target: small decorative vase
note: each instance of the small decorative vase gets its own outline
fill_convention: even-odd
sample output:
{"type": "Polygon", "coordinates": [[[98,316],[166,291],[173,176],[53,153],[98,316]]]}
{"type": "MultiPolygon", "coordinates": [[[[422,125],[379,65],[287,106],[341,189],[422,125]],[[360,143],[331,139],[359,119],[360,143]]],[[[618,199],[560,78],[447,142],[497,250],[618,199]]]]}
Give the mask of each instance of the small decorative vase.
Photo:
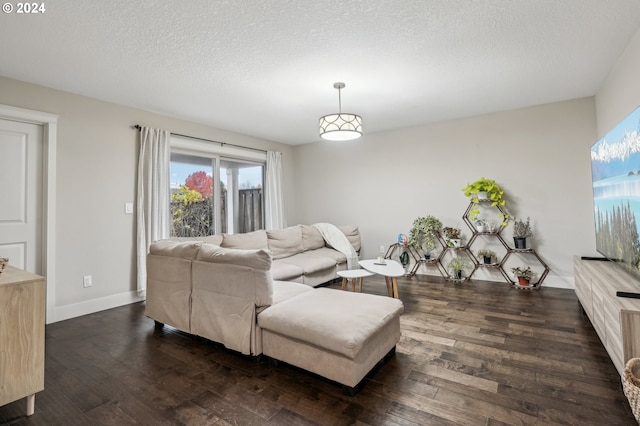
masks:
{"type": "Polygon", "coordinates": [[[477,225],[476,228],[478,232],[483,233],[484,233],[486,229],[484,225],[477,225]]]}
{"type": "Polygon", "coordinates": [[[491,262],[492,258],[491,256],[490,256],[483,256],[484,264],[488,264],[486,265],[493,263],[491,262]]]}
{"type": "Polygon", "coordinates": [[[526,249],[526,238],[516,237],[514,237],[514,245],[516,249],[526,249]]]}
{"type": "Polygon", "coordinates": [[[457,270],[459,271],[455,271],[455,276],[454,274],[455,279],[460,280],[462,279],[462,270],[457,270]]]}
{"type": "Polygon", "coordinates": [[[526,278],[522,277],[518,277],[518,284],[521,286],[530,286],[530,280],[526,278]]]}
{"type": "Polygon", "coordinates": [[[431,254],[429,252],[425,252],[424,255],[424,259],[426,260],[430,260],[431,258],[431,254]]]}

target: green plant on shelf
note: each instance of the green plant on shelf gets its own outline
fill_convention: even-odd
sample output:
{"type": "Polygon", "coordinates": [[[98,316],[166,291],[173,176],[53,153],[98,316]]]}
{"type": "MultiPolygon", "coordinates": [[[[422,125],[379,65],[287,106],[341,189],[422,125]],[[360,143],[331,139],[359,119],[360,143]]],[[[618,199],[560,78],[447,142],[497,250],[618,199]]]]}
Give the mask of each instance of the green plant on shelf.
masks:
{"type": "Polygon", "coordinates": [[[488,257],[493,258],[496,256],[496,252],[493,251],[489,249],[480,249],[479,251],[478,249],[477,256],[479,258],[488,257]]]}
{"type": "Polygon", "coordinates": [[[533,276],[533,272],[529,266],[525,267],[515,267],[511,268],[511,272],[513,273],[516,278],[522,278],[526,280],[530,280],[533,276]]]}
{"type": "Polygon", "coordinates": [[[462,274],[464,270],[470,266],[469,262],[465,258],[461,257],[455,257],[447,264],[447,268],[451,276],[456,279],[462,279],[463,275],[462,274]]]}
{"type": "MultiPolygon", "coordinates": [[[[500,207],[504,210],[506,208],[505,191],[493,180],[483,177],[469,184],[465,187],[462,190],[466,196],[471,198],[471,200],[474,205],[469,212],[469,218],[472,222],[480,212],[479,206],[481,201],[484,200],[490,201],[492,207],[500,207]]],[[[502,226],[506,226],[510,216],[502,210],[500,214],[502,226]]]]}
{"type": "Polygon", "coordinates": [[[513,238],[532,238],[534,234],[530,223],[530,219],[531,218],[527,217],[526,221],[519,219],[514,219],[513,224],[513,238]]]}
{"type": "Polygon", "coordinates": [[[430,252],[436,248],[436,239],[442,230],[442,225],[441,221],[432,215],[421,217],[415,219],[409,234],[409,244],[417,250],[423,249],[426,252],[430,252]]]}

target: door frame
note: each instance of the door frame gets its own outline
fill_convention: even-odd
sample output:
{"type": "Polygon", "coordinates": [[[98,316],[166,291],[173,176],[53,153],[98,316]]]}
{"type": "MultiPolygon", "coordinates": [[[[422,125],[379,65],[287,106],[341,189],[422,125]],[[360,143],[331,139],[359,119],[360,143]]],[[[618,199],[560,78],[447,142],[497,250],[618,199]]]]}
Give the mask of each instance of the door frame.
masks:
{"type": "Polygon", "coordinates": [[[58,115],[0,104],[0,119],[16,121],[39,125],[43,126],[43,183],[42,216],[43,224],[41,248],[42,252],[42,273],[46,278],[46,323],[55,322],[54,313],[55,304],[56,274],[56,164],[57,138],[57,127],[58,115]]]}

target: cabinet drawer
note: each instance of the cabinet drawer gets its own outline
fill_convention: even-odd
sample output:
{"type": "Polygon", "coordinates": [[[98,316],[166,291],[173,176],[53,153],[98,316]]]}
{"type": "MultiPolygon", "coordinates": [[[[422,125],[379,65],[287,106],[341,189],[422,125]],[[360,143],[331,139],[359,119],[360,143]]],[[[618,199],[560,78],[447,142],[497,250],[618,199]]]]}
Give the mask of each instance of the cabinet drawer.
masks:
{"type": "Polygon", "coordinates": [[[593,303],[591,289],[591,280],[584,280],[579,285],[576,279],[575,291],[583,310],[591,320],[593,317],[593,303]]]}
{"type": "Polygon", "coordinates": [[[593,294],[593,309],[592,324],[605,348],[606,346],[606,329],[604,325],[604,304],[603,299],[601,294],[593,294]]]}
{"type": "Polygon", "coordinates": [[[620,322],[620,312],[615,300],[609,298],[605,298],[603,306],[604,306],[604,320],[606,339],[605,347],[611,358],[614,365],[619,372],[622,373],[624,367],[623,344],[620,322]]]}

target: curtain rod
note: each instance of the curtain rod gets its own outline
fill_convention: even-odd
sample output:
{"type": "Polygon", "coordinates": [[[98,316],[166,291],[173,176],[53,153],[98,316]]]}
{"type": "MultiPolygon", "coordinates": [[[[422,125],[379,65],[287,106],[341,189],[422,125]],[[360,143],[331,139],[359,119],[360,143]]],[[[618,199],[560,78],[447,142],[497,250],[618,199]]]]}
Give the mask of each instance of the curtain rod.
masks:
{"type": "MultiPolygon", "coordinates": [[[[226,144],[227,145],[238,148],[256,151],[266,153],[269,152],[266,150],[250,147],[229,143],[218,141],[203,138],[192,136],[177,133],[169,132],[173,135],[181,137],[209,142],[220,144],[223,148],[226,144]]],[[[136,130],[140,131],[143,127],[137,124],[133,126],[136,130]]]]}

